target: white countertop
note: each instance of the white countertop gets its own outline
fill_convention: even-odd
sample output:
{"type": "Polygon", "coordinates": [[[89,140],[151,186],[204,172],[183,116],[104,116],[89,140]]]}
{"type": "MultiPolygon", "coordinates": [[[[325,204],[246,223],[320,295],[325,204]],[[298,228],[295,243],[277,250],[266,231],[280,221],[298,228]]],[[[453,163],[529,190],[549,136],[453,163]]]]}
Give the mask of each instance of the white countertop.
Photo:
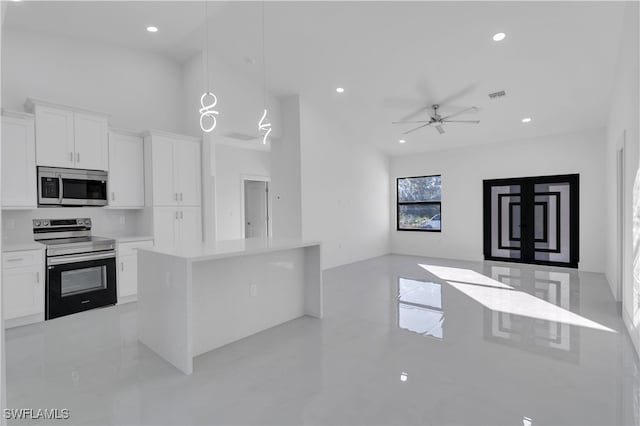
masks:
{"type": "Polygon", "coordinates": [[[115,239],[117,242],[121,243],[141,241],[145,241],[154,240],[153,236],[147,235],[135,235],[113,234],[101,234],[98,236],[102,237],[115,239]]]}
{"type": "Polygon", "coordinates": [[[244,239],[220,241],[213,243],[204,243],[192,245],[186,247],[166,248],[146,248],[138,250],[183,258],[192,262],[196,262],[248,255],[252,255],[275,251],[279,251],[314,246],[319,246],[321,242],[296,239],[266,238],[253,238],[249,239],[244,239]]]}
{"type": "Polygon", "coordinates": [[[44,249],[45,245],[42,244],[35,241],[10,242],[4,242],[3,240],[2,245],[2,252],[11,252],[16,251],[29,250],[44,249]]]}

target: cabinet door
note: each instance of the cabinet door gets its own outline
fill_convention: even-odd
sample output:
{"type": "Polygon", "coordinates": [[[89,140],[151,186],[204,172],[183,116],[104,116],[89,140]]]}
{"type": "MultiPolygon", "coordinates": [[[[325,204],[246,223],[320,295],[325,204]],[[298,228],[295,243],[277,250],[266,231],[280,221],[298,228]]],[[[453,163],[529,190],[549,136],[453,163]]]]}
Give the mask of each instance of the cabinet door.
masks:
{"type": "Polygon", "coordinates": [[[74,132],[74,121],[73,112],[65,110],[61,110],[37,105],[35,108],[35,115],[36,163],[40,166],[62,167],[73,168],[75,165],[74,132]]]}
{"type": "Polygon", "coordinates": [[[107,119],[101,116],[79,113],[74,113],[75,168],[95,170],[108,170],[108,142],[107,138],[108,126],[107,119]]]}
{"type": "Polygon", "coordinates": [[[2,145],[2,208],[37,208],[37,190],[34,131],[34,120],[9,117],[2,117],[2,135],[1,139],[2,145]]]}
{"type": "Polygon", "coordinates": [[[153,180],[152,184],[153,190],[153,204],[156,206],[173,206],[177,205],[177,193],[174,182],[174,142],[170,139],[162,137],[154,137],[151,143],[152,157],[152,166],[153,180]]]}
{"type": "Polygon", "coordinates": [[[180,210],[180,243],[185,247],[200,244],[202,240],[201,207],[182,207],[180,210]]]}
{"type": "Polygon", "coordinates": [[[132,135],[125,135],[114,133],[109,133],[109,207],[124,207],[128,208],[137,207],[144,207],[143,139],[132,135]]]}
{"type": "Polygon", "coordinates": [[[137,294],[137,256],[121,256],[118,261],[118,296],[119,298],[131,296],[137,294]]]}
{"type": "Polygon", "coordinates": [[[44,312],[44,284],[41,269],[41,265],[31,266],[32,267],[7,269],[3,270],[3,295],[2,293],[4,318],[6,320],[44,312]]]}
{"type": "Polygon", "coordinates": [[[175,163],[174,168],[176,176],[177,190],[180,204],[186,206],[201,206],[201,148],[200,143],[188,141],[176,141],[175,146],[175,163]]]}
{"type": "Polygon", "coordinates": [[[153,209],[154,235],[155,247],[160,248],[172,248],[175,246],[178,233],[177,227],[178,223],[178,210],[174,207],[156,207],[153,209]]]}

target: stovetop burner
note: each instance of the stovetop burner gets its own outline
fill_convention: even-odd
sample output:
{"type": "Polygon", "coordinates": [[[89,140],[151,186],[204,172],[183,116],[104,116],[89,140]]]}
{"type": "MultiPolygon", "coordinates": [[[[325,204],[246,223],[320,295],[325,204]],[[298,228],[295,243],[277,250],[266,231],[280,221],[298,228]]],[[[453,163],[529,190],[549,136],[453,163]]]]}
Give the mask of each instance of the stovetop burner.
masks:
{"type": "Polygon", "coordinates": [[[91,235],[91,219],[87,218],[80,218],[76,219],[39,219],[33,221],[34,229],[34,240],[46,245],[46,251],[47,257],[72,254],[87,253],[99,251],[115,250],[115,240],[91,235]]]}

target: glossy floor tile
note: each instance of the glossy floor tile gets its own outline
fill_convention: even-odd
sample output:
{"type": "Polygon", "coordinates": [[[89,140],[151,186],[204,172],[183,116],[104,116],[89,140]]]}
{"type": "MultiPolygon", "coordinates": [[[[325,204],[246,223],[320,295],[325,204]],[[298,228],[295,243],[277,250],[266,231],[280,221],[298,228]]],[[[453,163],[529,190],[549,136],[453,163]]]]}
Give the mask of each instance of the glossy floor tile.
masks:
{"type": "Polygon", "coordinates": [[[497,263],[476,263],[391,255],[325,271],[325,319],[300,318],[196,358],[193,376],[184,375],[136,341],[136,304],[98,310],[7,331],[7,370],[8,406],[12,408],[69,408],[70,419],[52,424],[295,424],[342,425],[346,424],[595,425],[640,424],[640,368],[603,275],[564,269],[497,263]]]}

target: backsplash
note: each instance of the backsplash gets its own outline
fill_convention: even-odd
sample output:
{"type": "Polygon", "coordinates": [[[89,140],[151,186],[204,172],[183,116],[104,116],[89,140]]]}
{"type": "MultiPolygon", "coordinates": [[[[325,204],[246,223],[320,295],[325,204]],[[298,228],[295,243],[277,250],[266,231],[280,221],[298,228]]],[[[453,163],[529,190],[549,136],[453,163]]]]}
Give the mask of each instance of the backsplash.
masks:
{"type": "Polygon", "coordinates": [[[55,218],[72,218],[87,217],[92,219],[92,234],[97,236],[122,235],[140,235],[144,231],[142,210],[115,210],[89,207],[67,208],[42,208],[31,210],[2,210],[2,241],[7,242],[18,242],[31,241],[33,237],[32,219],[55,218]]]}

